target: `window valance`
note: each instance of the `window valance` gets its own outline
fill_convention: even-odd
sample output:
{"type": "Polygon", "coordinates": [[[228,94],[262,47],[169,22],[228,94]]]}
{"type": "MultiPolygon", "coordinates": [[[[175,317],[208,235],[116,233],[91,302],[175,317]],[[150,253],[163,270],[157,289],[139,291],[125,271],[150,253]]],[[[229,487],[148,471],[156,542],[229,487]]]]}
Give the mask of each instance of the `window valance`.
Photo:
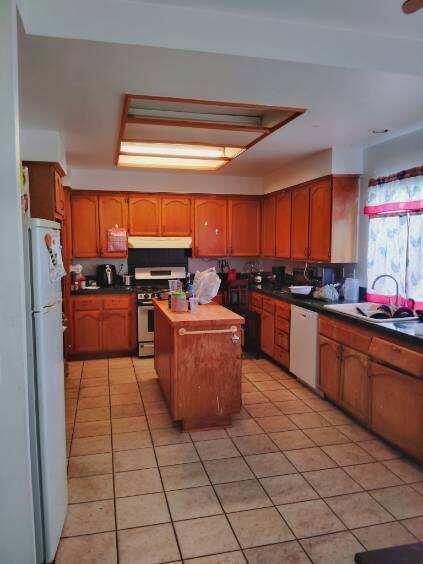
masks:
{"type": "Polygon", "coordinates": [[[370,180],[367,202],[363,212],[367,215],[378,215],[387,213],[423,211],[423,166],[411,169],[386,177],[382,177],[370,180]]]}

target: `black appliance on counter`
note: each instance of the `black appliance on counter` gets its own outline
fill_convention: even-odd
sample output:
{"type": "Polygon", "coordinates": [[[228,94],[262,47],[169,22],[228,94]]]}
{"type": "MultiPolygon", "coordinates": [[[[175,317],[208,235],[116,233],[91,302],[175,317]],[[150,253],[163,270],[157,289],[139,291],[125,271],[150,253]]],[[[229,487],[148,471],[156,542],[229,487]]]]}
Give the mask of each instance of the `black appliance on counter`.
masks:
{"type": "Polygon", "coordinates": [[[97,266],[97,282],[99,286],[104,287],[111,287],[119,284],[119,280],[117,275],[115,266],[112,264],[103,264],[97,266]]]}

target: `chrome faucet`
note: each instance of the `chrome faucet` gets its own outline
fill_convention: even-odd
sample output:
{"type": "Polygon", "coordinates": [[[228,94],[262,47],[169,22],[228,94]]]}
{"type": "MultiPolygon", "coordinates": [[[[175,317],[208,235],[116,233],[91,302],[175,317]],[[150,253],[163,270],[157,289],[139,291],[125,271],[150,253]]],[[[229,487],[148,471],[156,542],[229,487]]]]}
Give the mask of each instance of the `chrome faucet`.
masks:
{"type": "Polygon", "coordinates": [[[376,277],[372,284],[371,289],[374,289],[376,283],[379,279],[387,277],[391,279],[395,282],[396,288],[396,295],[395,304],[398,308],[399,304],[399,286],[398,281],[391,275],[387,274],[383,274],[376,277]]]}

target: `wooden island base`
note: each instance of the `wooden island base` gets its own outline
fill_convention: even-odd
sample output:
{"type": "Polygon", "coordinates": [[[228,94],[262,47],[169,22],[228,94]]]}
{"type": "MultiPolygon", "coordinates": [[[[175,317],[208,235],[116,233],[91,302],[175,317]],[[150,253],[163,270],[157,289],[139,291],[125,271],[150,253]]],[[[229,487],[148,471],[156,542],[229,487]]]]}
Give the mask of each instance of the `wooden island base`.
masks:
{"type": "Polygon", "coordinates": [[[219,305],[200,305],[194,313],[175,313],[170,311],[167,301],[153,300],[155,311],[154,315],[155,345],[155,368],[159,378],[160,385],[174,421],[180,421],[183,429],[201,429],[226,426],[231,423],[231,415],[239,412],[241,408],[241,326],[244,321],[242,317],[219,305]]]}

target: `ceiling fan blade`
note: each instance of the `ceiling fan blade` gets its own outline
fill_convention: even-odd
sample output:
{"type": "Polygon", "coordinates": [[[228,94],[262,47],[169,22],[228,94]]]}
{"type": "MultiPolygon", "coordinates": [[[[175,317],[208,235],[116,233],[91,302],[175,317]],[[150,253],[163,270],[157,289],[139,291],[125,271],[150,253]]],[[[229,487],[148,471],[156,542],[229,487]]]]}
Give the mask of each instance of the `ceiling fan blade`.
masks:
{"type": "Polygon", "coordinates": [[[411,14],[423,8],[423,0],[406,0],[402,5],[402,9],[405,14],[411,14]]]}

